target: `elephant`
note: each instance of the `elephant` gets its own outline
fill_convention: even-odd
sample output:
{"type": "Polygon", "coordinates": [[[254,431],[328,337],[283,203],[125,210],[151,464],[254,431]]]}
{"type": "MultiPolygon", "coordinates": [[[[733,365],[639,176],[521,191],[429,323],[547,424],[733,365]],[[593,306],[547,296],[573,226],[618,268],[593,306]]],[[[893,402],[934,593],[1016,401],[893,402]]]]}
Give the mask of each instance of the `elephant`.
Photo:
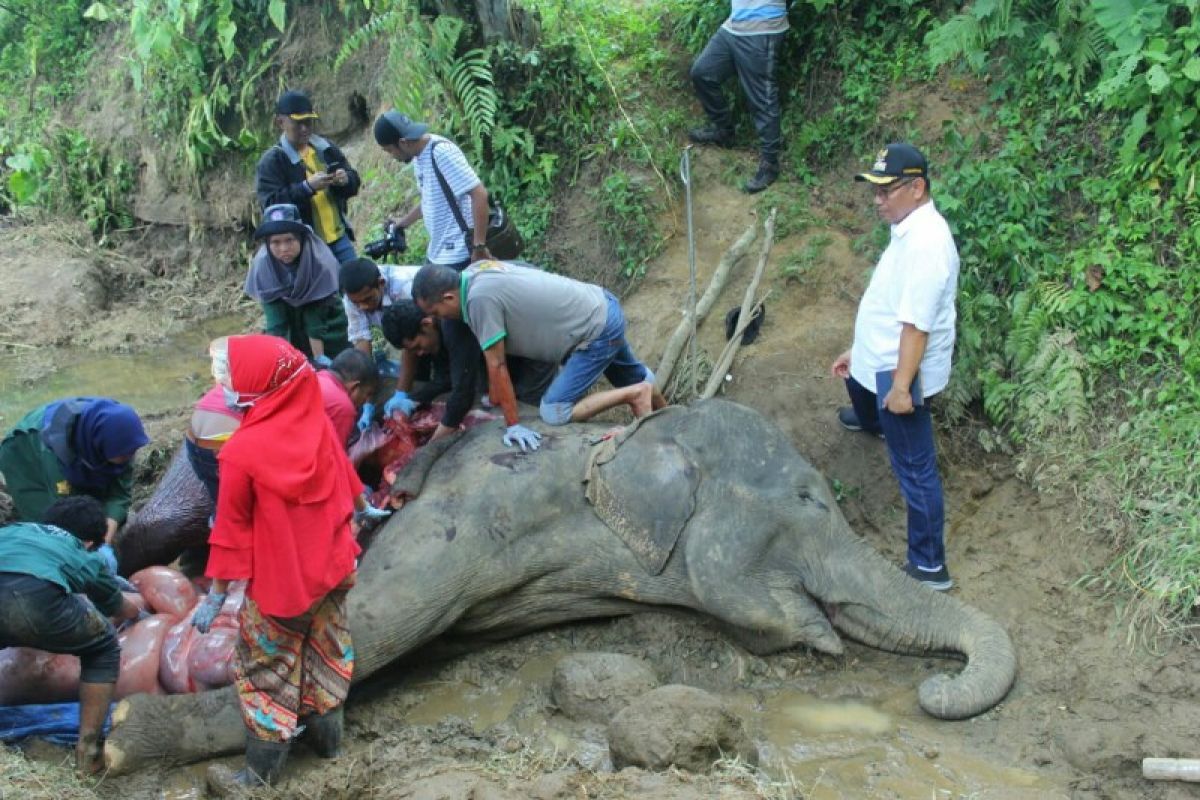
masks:
{"type": "MultiPolygon", "coordinates": [[[[906,654],[958,654],[967,664],[957,675],[937,674],[923,681],[918,693],[919,706],[935,717],[953,720],[980,714],[1004,699],[1016,676],[1016,654],[1005,629],[977,609],[918,584],[852,532],[822,475],[803,458],[782,431],[757,411],[715,398],[686,406],[668,406],[607,439],[602,424],[572,424],[546,433],[541,450],[525,453],[503,447],[493,423],[424,447],[397,480],[393,492],[412,498],[379,530],[362,558],[348,613],[356,652],[356,683],[432,640],[457,650],[567,622],[656,609],[703,615],[752,652],[766,654],[799,646],[839,655],[845,647],[837,631],[875,648],[906,654]]],[[[119,774],[152,762],[183,763],[241,749],[244,734],[232,688],[194,695],[134,696],[117,707],[106,752],[109,768],[119,774]]]]}

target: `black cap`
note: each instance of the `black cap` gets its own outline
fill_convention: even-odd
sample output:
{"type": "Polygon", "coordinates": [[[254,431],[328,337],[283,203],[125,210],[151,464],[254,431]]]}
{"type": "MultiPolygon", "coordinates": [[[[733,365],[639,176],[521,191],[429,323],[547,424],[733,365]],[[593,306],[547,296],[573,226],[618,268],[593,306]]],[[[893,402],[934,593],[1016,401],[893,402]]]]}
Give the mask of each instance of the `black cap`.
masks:
{"type": "Polygon", "coordinates": [[[878,153],[874,165],[870,171],[856,175],[855,180],[869,182],[876,185],[888,185],[900,179],[921,177],[928,180],[928,166],[926,158],[917,148],[907,143],[893,143],[888,145],[878,153]]]}
{"type": "Polygon", "coordinates": [[[277,100],[276,114],[285,115],[296,121],[319,118],[314,109],[311,100],[307,94],[302,91],[290,90],[283,93],[277,100]]]}
{"type": "Polygon", "coordinates": [[[402,139],[409,140],[418,140],[428,131],[428,125],[411,120],[408,116],[395,110],[389,110],[378,117],[374,124],[374,136],[377,143],[381,146],[394,144],[402,139]]]}
{"type": "Polygon", "coordinates": [[[290,233],[302,239],[306,236],[309,229],[302,221],[297,207],[292,204],[276,204],[268,207],[264,210],[263,221],[254,232],[253,238],[257,240],[278,234],[290,233]]]}

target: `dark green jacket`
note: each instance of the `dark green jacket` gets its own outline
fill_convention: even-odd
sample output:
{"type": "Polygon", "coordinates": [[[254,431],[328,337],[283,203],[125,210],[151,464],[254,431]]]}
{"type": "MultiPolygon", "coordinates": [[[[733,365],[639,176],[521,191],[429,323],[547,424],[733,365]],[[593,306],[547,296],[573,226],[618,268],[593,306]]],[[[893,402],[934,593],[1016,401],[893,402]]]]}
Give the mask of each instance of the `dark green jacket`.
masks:
{"type": "Polygon", "coordinates": [[[20,520],[40,521],[46,509],[56,501],[71,494],[87,494],[96,498],[104,505],[105,515],[121,524],[125,521],[132,498],[133,473],[130,469],[111,482],[102,490],[72,488],[66,480],[59,460],[43,442],[40,434],[46,406],[42,405],[27,413],[0,444],[0,467],[20,520]]]}
{"type": "Polygon", "coordinates": [[[326,355],[331,359],[349,347],[347,318],[340,298],[336,293],[327,298],[298,307],[291,306],[282,299],[262,304],[266,320],[264,333],[284,338],[307,355],[311,356],[309,339],[317,339],[323,342],[326,355]]]}
{"type": "Polygon", "coordinates": [[[120,589],[112,575],[108,572],[101,557],[88,551],[82,541],[68,532],[54,526],[29,523],[18,523],[0,527],[0,569],[5,572],[24,574],[56,584],[70,594],[85,593],[103,614],[113,617],[122,609],[123,599],[120,589]]]}

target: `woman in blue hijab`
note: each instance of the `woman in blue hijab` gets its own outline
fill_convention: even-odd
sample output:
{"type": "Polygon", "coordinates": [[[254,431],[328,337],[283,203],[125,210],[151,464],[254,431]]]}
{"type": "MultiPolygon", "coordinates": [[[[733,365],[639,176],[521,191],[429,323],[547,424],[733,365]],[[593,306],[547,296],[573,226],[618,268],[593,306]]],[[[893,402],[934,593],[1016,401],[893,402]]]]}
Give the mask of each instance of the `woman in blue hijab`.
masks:
{"type": "Polygon", "coordinates": [[[97,498],[104,506],[108,541],[126,518],[131,499],[132,481],[131,463],[136,451],[149,442],[137,413],[130,406],[105,398],[78,397],[59,400],[36,408],[27,414],[0,443],[0,470],[20,520],[38,522],[49,506],[61,497],[74,494],[85,494],[97,498]]]}

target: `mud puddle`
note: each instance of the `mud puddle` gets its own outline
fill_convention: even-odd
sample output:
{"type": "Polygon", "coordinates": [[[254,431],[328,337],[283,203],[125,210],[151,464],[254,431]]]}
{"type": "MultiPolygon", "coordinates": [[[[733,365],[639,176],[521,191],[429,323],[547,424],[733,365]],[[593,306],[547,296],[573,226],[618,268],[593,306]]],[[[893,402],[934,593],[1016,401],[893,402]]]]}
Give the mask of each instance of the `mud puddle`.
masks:
{"type": "Polygon", "coordinates": [[[130,354],[113,354],[70,348],[46,348],[33,357],[22,351],[0,354],[0,430],[7,430],[31,409],[40,404],[66,396],[89,395],[110,397],[133,406],[141,415],[150,415],[192,404],[211,381],[206,348],[213,337],[243,332],[245,324],[241,315],[227,315],[195,324],[163,344],[130,354]]]}
{"type": "MultiPolygon", "coordinates": [[[[912,686],[882,686],[870,699],[829,699],[821,693],[778,687],[718,692],[743,720],[759,750],[763,771],[772,778],[804,787],[805,800],[849,800],[866,796],[914,800],[953,798],[1006,797],[1064,798],[1070,795],[1060,783],[1017,766],[1006,766],[953,745],[938,721],[923,716],[913,705],[912,686]]],[[[386,703],[409,706],[396,720],[407,726],[435,726],[450,718],[463,719],[478,736],[493,728],[513,730],[536,746],[601,772],[612,770],[601,726],[581,729],[564,720],[547,701],[555,665],[571,651],[557,650],[535,654],[507,674],[474,677],[460,667],[386,692],[386,703]],[[399,695],[416,700],[406,704],[399,695]]]]}

